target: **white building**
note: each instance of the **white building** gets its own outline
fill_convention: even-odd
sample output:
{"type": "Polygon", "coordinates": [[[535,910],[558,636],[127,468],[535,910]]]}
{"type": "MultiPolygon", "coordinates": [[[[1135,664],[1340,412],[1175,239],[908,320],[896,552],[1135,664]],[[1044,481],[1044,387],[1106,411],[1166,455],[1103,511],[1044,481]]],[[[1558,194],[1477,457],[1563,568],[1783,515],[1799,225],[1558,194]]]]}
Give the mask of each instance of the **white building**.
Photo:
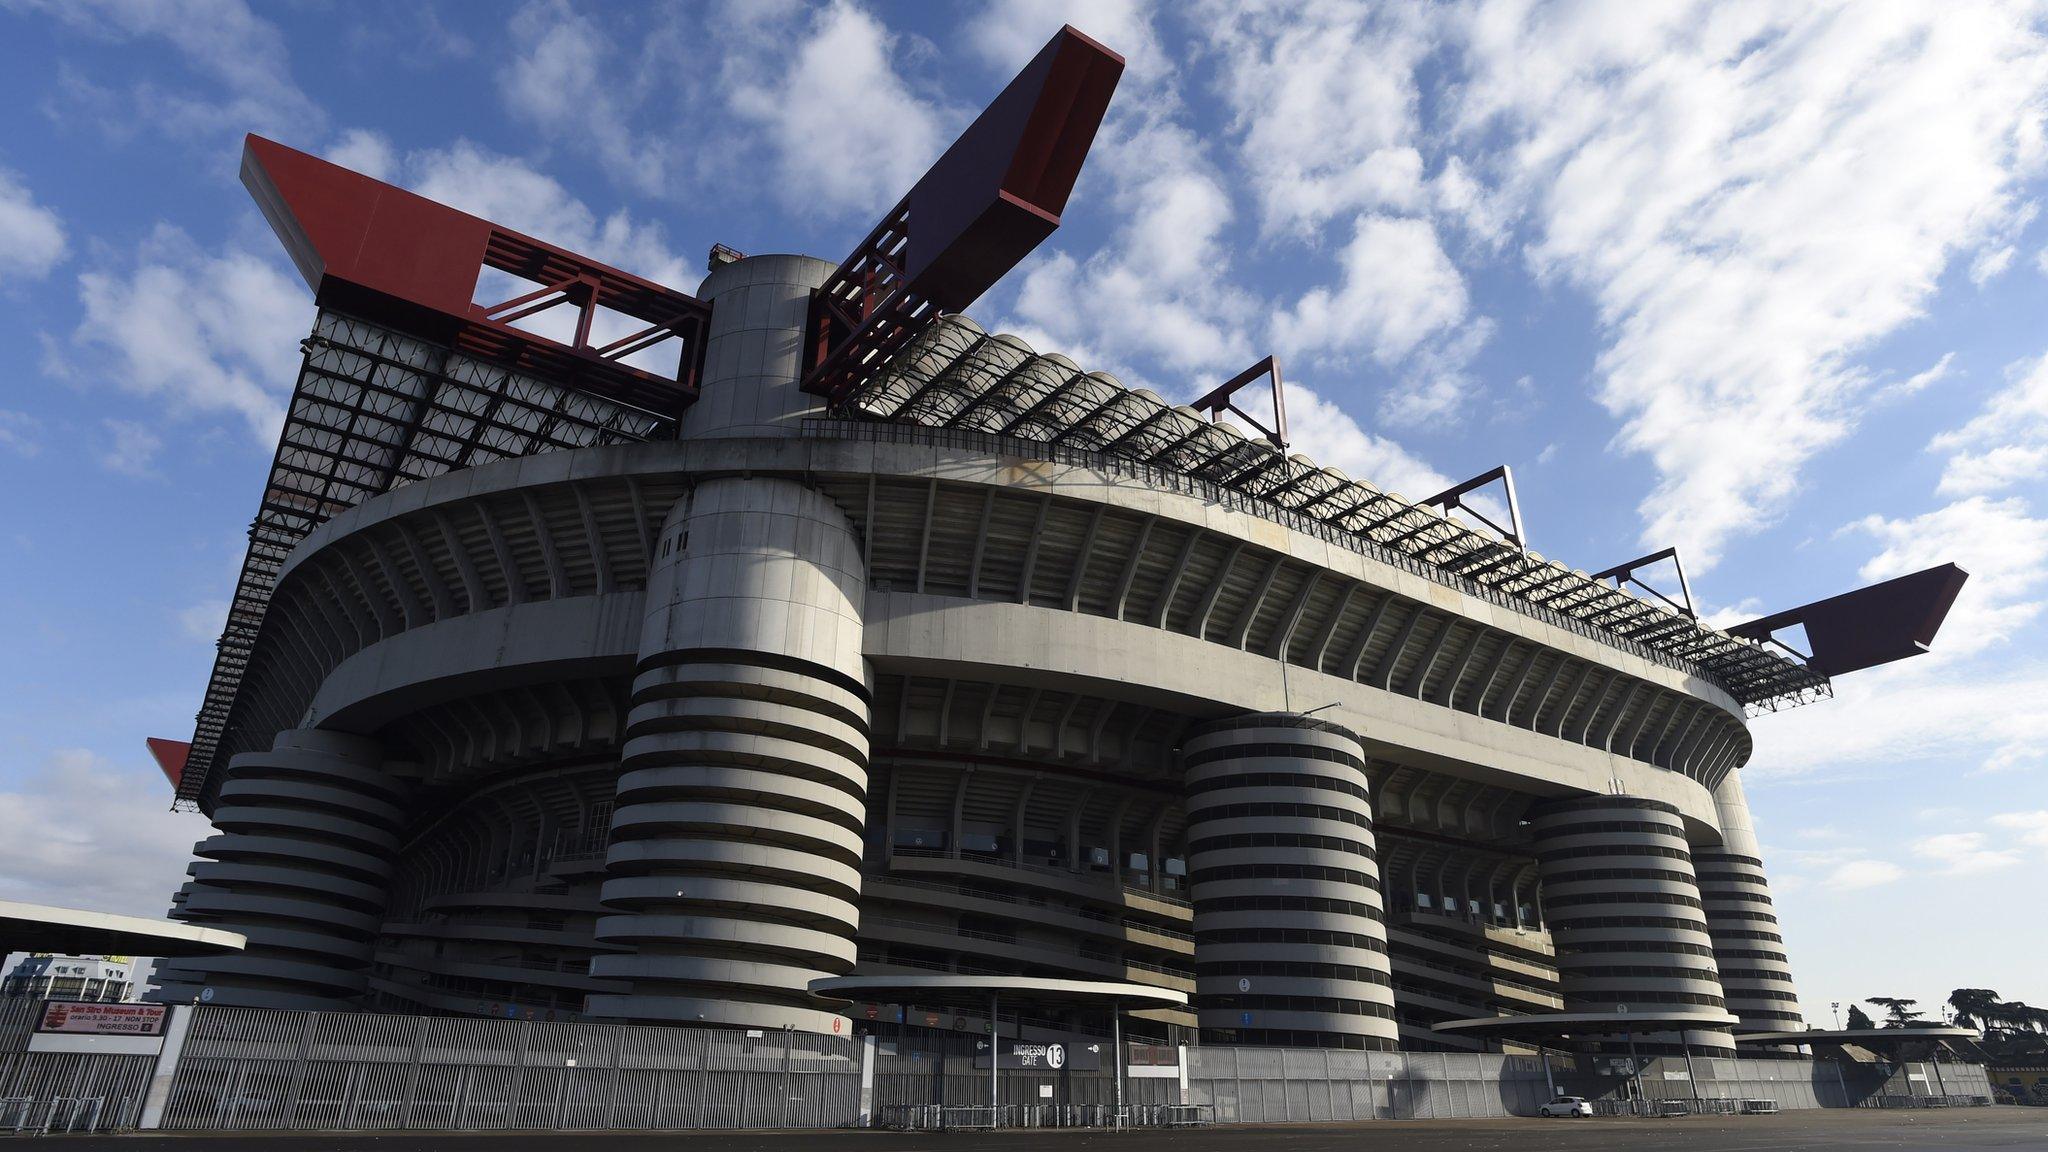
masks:
{"type": "Polygon", "coordinates": [[[35,953],[26,957],[11,970],[0,985],[3,995],[79,1001],[118,1002],[133,999],[135,988],[132,976],[133,956],[84,956],[35,953]]]}

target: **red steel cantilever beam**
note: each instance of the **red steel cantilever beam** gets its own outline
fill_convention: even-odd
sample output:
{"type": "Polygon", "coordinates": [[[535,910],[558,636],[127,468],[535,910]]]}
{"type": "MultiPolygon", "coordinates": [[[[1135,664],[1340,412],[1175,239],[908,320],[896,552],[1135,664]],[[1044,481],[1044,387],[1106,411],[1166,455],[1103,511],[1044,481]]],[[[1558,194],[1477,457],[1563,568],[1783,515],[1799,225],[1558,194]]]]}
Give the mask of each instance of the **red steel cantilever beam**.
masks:
{"type": "Polygon", "coordinates": [[[259,136],[247,136],[240,176],[320,304],[364,317],[516,369],[671,418],[696,399],[709,307],[685,294],[259,136]],[[492,306],[474,302],[479,276],[488,267],[536,283],[541,289],[492,306]],[[565,304],[578,310],[574,339],[565,343],[516,327],[514,321],[565,304]],[[668,377],[627,363],[623,358],[671,337],[682,342],[676,372],[668,377]],[[592,322],[599,307],[640,322],[639,330],[599,347],[590,343],[592,322]]]}
{"type": "Polygon", "coordinates": [[[852,253],[814,299],[810,367],[802,387],[837,403],[845,399],[891,353],[943,313],[967,307],[1055,230],[1123,69],[1124,58],[1068,26],[1049,41],[852,253]]]}

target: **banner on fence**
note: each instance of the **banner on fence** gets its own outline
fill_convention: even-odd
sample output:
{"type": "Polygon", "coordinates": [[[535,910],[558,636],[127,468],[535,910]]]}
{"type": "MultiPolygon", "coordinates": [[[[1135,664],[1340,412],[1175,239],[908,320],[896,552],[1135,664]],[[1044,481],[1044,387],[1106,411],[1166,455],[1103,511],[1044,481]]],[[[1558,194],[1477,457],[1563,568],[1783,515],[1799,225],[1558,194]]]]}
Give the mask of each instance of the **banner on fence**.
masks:
{"type": "Polygon", "coordinates": [[[164,1032],[168,1006],[157,1004],[71,1002],[45,1000],[35,1026],[35,1032],[119,1036],[159,1036],[164,1032]]]}

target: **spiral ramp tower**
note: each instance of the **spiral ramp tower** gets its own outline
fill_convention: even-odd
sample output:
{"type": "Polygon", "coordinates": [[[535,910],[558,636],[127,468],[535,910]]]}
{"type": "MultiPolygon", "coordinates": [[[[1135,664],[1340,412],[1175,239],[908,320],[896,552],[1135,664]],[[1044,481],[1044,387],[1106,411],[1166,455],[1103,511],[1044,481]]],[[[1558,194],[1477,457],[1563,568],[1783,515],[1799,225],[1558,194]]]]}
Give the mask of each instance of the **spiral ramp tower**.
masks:
{"type": "Polygon", "coordinates": [[[1355,735],[1333,723],[1294,714],[1240,716],[1192,729],[1184,745],[1189,873],[1193,891],[1199,1010],[1203,1029],[1239,1043],[1387,1050],[1396,1046],[1386,927],[1363,752],[1355,735]]]}
{"type": "Polygon", "coordinates": [[[240,955],[159,961],[156,980],[161,990],[202,995],[208,1003],[275,1008],[347,1008],[363,990],[405,813],[405,785],[385,771],[380,747],[370,740],[329,732],[296,730],[281,733],[268,753],[246,753],[232,760],[212,818],[218,834],[200,842],[172,917],[195,924],[228,926],[247,937],[248,945],[240,955]]]}
{"type": "Polygon", "coordinates": [[[630,995],[593,997],[588,1010],[597,1016],[830,1031],[829,1014],[807,991],[811,980],[849,972],[854,964],[869,752],[869,697],[861,648],[863,576],[858,542],[838,509],[816,493],[788,481],[727,479],[705,482],[671,512],[658,545],[612,823],[603,902],[619,912],[598,920],[597,937],[636,951],[596,957],[591,973],[632,982],[630,995]]]}

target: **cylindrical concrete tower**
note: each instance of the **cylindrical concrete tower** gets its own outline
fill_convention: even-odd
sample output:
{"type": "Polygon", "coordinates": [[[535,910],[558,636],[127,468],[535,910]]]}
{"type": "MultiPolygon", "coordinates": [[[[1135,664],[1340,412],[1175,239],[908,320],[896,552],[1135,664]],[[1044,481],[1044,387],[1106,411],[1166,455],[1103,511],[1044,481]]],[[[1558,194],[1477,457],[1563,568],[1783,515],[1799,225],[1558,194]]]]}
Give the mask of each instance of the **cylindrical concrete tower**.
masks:
{"type": "Polygon", "coordinates": [[[696,295],[712,304],[700,399],[684,412],[679,434],[683,439],[710,436],[797,436],[803,418],[824,413],[823,399],[799,390],[803,364],[803,343],[812,295],[836,270],[836,266],[813,257],[763,254],[720,266],[705,278],[696,295]]]}
{"type": "Polygon", "coordinates": [[[671,511],[656,546],[602,898],[621,914],[599,918],[596,936],[638,951],[593,959],[591,975],[631,981],[632,994],[591,996],[588,1011],[599,1016],[829,1032],[849,1026],[806,992],[811,980],[852,969],[866,801],[870,697],[862,651],[865,578],[858,541],[844,515],[828,499],[790,480],[722,479],[702,484],[671,511]]]}
{"type": "MultiPolygon", "coordinates": [[[[1602,795],[1555,802],[1530,811],[1545,910],[1555,943],[1565,1012],[1637,1012],[1710,1011],[1724,1008],[1724,999],[1683,823],[1675,806],[1642,798],[1602,795]]],[[[1725,1031],[1687,1032],[1687,1042],[1708,1050],[1732,1050],[1732,1037],[1725,1031]]],[[[1637,1038],[1676,1044],[1675,1034],[1637,1038]]]]}
{"type": "Polygon", "coordinates": [[[1738,771],[1730,771],[1714,792],[1724,840],[1719,848],[1693,851],[1705,913],[1729,1012],[1742,1019],[1744,1031],[1802,1031],[1806,1026],[1799,1009],[1793,980],[1738,771]]]}
{"type": "Polygon", "coordinates": [[[1189,874],[1193,897],[1199,1019],[1203,1031],[1227,1032],[1239,1043],[1386,1050],[1397,1043],[1384,913],[1362,746],[1355,734],[1333,723],[1293,714],[1256,714],[1199,726],[1184,744],[1189,874]]]}
{"type": "Polygon", "coordinates": [[[231,762],[212,821],[220,833],[196,845],[189,881],[171,915],[176,919],[242,933],[249,943],[241,954],[174,961],[159,965],[160,999],[204,999],[212,1004],[294,1009],[347,1009],[363,990],[404,816],[402,783],[384,772],[380,746],[365,738],[312,729],[280,733],[269,752],[238,755],[231,762]]]}

